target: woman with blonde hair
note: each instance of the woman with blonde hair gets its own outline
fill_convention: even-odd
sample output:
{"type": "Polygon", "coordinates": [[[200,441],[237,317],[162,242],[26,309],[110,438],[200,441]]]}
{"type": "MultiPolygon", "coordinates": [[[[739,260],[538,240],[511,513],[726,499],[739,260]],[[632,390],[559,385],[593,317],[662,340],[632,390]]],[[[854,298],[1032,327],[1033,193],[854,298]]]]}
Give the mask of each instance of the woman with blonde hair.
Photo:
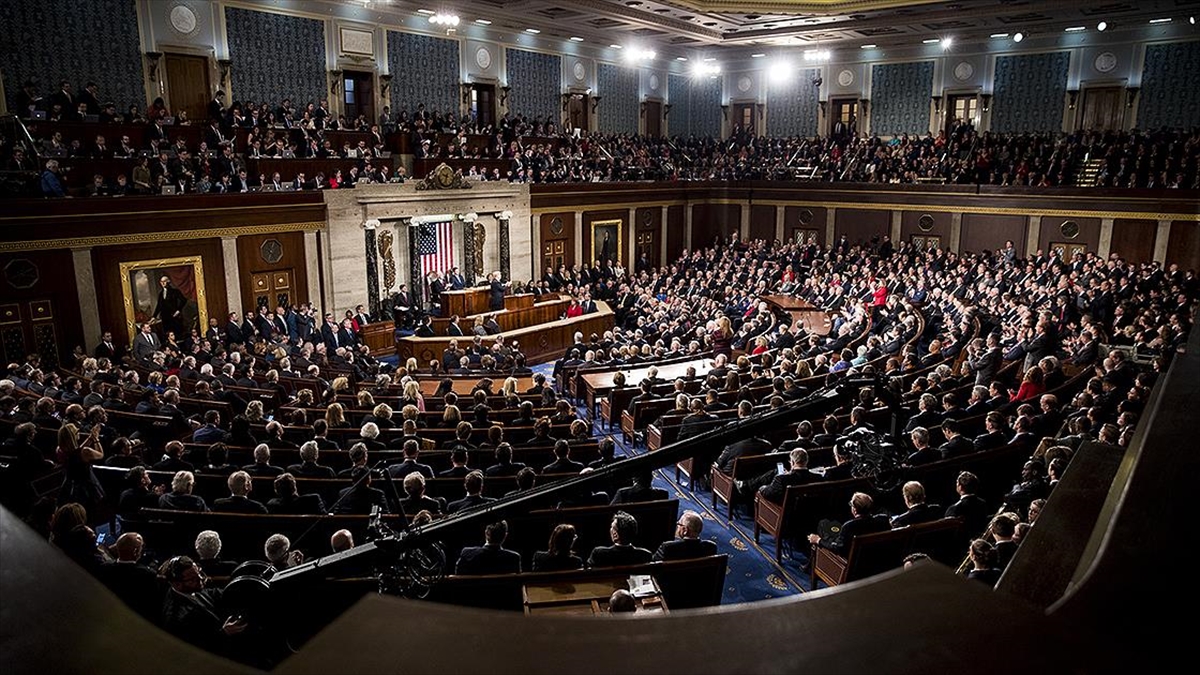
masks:
{"type": "Polygon", "coordinates": [[[337,396],[350,393],[350,384],[347,377],[342,376],[334,379],[330,385],[329,389],[326,393],[325,399],[332,401],[336,400],[337,396]]]}
{"type": "Polygon", "coordinates": [[[414,357],[409,357],[405,363],[405,367],[406,371],[410,374],[415,374],[419,368],[417,359],[414,357]]]}
{"type": "Polygon", "coordinates": [[[314,402],[313,389],[304,388],[306,389],[300,389],[296,394],[295,405],[307,408],[313,406],[314,402]]]}
{"type": "Polygon", "coordinates": [[[362,390],[357,393],[357,409],[371,409],[375,406],[375,402],[373,396],[369,390],[362,390]]]}
{"type": "Polygon", "coordinates": [[[350,426],[346,420],[342,404],[334,402],[329,404],[326,409],[325,420],[329,429],[338,428],[346,428],[350,426]]]}
{"type": "Polygon", "coordinates": [[[255,399],[250,401],[247,405],[244,413],[246,418],[253,424],[260,424],[264,422],[264,410],[262,400],[255,399]]]}
{"type": "Polygon", "coordinates": [[[501,393],[505,398],[517,394],[518,380],[513,377],[507,377],[503,383],[501,393]]]}
{"type": "Polygon", "coordinates": [[[439,425],[440,428],[455,428],[462,420],[461,412],[457,406],[453,405],[447,405],[443,413],[442,421],[439,425]]]}
{"type": "Polygon", "coordinates": [[[81,504],[89,513],[93,513],[104,497],[105,493],[91,466],[105,457],[100,438],[101,425],[95,425],[81,443],[79,439],[79,431],[75,424],[66,423],[58,431],[56,456],[64,467],[64,479],[58,495],[58,504],[74,502],[81,504]]]}
{"type": "Polygon", "coordinates": [[[381,429],[395,428],[395,425],[392,419],[393,412],[390,406],[385,403],[380,403],[374,407],[371,417],[366,421],[373,421],[381,429]]]}
{"type": "Polygon", "coordinates": [[[722,316],[717,320],[715,329],[710,334],[710,338],[714,356],[723,354],[727,357],[732,357],[732,346],[733,332],[730,320],[727,316],[722,316]]]}
{"type": "Polygon", "coordinates": [[[420,389],[420,382],[411,379],[405,382],[401,399],[401,403],[405,405],[415,405],[418,411],[426,411],[426,404],[420,389]]]}

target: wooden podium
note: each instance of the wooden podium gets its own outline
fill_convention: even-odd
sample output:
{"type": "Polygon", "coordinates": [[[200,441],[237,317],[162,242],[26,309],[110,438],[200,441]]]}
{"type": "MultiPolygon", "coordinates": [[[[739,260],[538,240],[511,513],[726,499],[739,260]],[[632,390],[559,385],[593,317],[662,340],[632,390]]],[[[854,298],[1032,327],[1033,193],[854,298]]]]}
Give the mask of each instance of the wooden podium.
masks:
{"type": "Polygon", "coordinates": [[[487,312],[489,308],[489,287],[472,287],[456,291],[443,291],[441,299],[442,315],[448,317],[454,315],[464,317],[487,312]]]}

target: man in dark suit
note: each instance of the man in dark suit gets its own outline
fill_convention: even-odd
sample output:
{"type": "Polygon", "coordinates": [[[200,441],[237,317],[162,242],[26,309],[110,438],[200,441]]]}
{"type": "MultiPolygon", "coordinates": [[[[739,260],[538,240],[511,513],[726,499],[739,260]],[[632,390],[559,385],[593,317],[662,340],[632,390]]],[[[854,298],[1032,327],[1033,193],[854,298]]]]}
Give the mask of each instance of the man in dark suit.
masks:
{"type": "Polygon", "coordinates": [[[676,538],[662,543],[653,554],[652,560],[656,561],[675,560],[707,557],[717,554],[717,545],[713,542],[699,538],[703,528],[703,520],[695,511],[687,510],[680,517],[677,523],[676,538]]]}
{"type": "Polygon", "coordinates": [[[623,511],[618,511],[613,517],[610,528],[610,535],[613,546],[597,546],[591,552],[588,559],[588,566],[593,568],[642,564],[652,561],[652,554],[649,550],[632,545],[633,539],[637,536],[638,524],[634,517],[623,511]]]}
{"type": "Polygon", "coordinates": [[[733,465],[736,459],[743,456],[751,456],[760,455],[772,452],[775,446],[761,438],[753,437],[740,440],[725,447],[715,462],[715,467],[723,473],[730,474],[733,470],[733,465]]]}
{"type": "Polygon", "coordinates": [[[959,496],[959,500],[948,507],[944,516],[963,519],[965,532],[969,538],[981,535],[986,527],[991,516],[995,509],[990,509],[985,501],[976,494],[980,480],[971,472],[964,471],[959,474],[956,480],[956,491],[959,496]]]}
{"type": "Polygon", "coordinates": [[[231,312],[228,316],[228,322],[225,329],[225,342],[226,346],[233,344],[242,344],[246,342],[246,337],[242,329],[237,312],[231,312]]]}
{"type": "Polygon", "coordinates": [[[633,477],[632,485],[618,489],[614,495],[611,505],[664,500],[669,497],[669,493],[665,490],[652,487],[652,472],[643,472],[633,477]]]}
{"type": "Polygon", "coordinates": [[[388,472],[394,480],[403,480],[411,473],[419,473],[427,479],[431,479],[435,476],[433,470],[430,466],[417,462],[420,449],[420,445],[418,441],[410,439],[405,441],[403,445],[404,461],[388,467],[388,472]]]}
{"type": "Polygon", "coordinates": [[[107,358],[111,360],[119,360],[120,354],[114,343],[111,331],[104,331],[101,341],[96,347],[93,354],[97,358],[107,358]]]}
{"type": "Polygon", "coordinates": [[[974,443],[961,434],[960,422],[954,419],[945,419],[942,424],[942,431],[946,439],[945,443],[938,448],[942,459],[947,459],[971,453],[975,451],[974,443]]]}
{"type": "Polygon", "coordinates": [[[352,477],[355,483],[339,492],[334,510],[335,514],[370,514],[374,506],[378,506],[381,513],[387,513],[389,510],[384,492],[371,486],[372,479],[370,470],[364,468],[356,469],[352,477]]]}
{"type": "Polygon", "coordinates": [[[942,415],[939,411],[940,405],[935,395],[926,393],[921,396],[919,402],[919,412],[911,417],[903,431],[911,433],[915,428],[922,427],[927,429],[939,425],[942,420],[942,415]]]}
{"type": "Polygon", "coordinates": [[[154,318],[161,320],[164,333],[173,331],[177,337],[182,337],[184,333],[183,318],[182,312],[188,301],[181,291],[170,283],[169,278],[164,275],[159,278],[160,289],[157,293],[157,304],[153,314],[154,318]]]}
{"type": "Polygon", "coordinates": [[[893,528],[935,521],[942,518],[942,509],[940,505],[926,503],[926,495],[924,487],[918,481],[910,481],[905,483],[902,489],[903,498],[907,507],[906,511],[891,518],[891,524],[893,528]]]}
{"type": "Polygon", "coordinates": [[[917,427],[910,432],[910,437],[915,449],[912,453],[908,455],[903,464],[909,466],[917,466],[940,460],[942,454],[936,449],[931,447],[930,442],[930,433],[925,427],[917,427]]]}
{"type": "Polygon", "coordinates": [[[459,271],[457,267],[452,267],[448,276],[450,290],[463,290],[466,286],[466,282],[465,278],[459,271]]]}
{"type": "Polygon", "coordinates": [[[459,324],[459,317],[455,315],[451,317],[450,322],[447,327],[447,336],[463,336],[464,332],[459,324]]]}
{"type": "Polygon", "coordinates": [[[543,467],[541,473],[546,474],[555,474],[564,473],[577,474],[585,468],[585,465],[569,458],[571,447],[568,441],[561,439],[554,444],[553,453],[555,457],[555,461],[543,467]]]}
{"type": "Polygon", "coordinates": [[[844,557],[848,552],[850,543],[855,536],[877,533],[892,529],[886,516],[880,515],[872,515],[874,505],[871,496],[857,491],[852,497],[850,504],[852,518],[841,525],[837,535],[828,539],[823,539],[819,534],[810,534],[807,541],[814,546],[820,546],[844,557]]]}
{"type": "Polygon", "coordinates": [[[239,470],[230,475],[227,480],[227,484],[231,493],[229,497],[216,499],[213,504],[213,511],[220,512],[251,514],[268,514],[267,508],[263,504],[248,497],[251,489],[251,476],[245,471],[239,470]]]}
{"type": "Polygon", "coordinates": [[[257,445],[253,451],[254,463],[243,466],[242,471],[253,477],[269,477],[274,478],[284,473],[284,468],[270,464],[271,458],[270,449],[266,443],[257,445]]]}
{"type": "Polygon", "coordinates": [[[773,470],[765,473],[758,477],[744,481],[739,481],[734,484],[740,492],[751,495],[757,490],[764,498],[779,505],[784,499],[787,487],[805,484],[819,480],[819,476],[808,470],[809,457],[807,451],[802,448],[795,448],[789,454],[790,467],[788,471],[780,474],[773,470]]]}
{"type": "Polygon", "coordinates": [[[117,561],[99,568],[96,577],[132,609],[148,620],[158,622],[161,613],[165,589],[160,584],[156,573],[139,562],[142,556],[144,542],[142,536],[134,532],[126,532],[119,537],[115,546],[117,561]]]}
{"type": "Polygon", "coordinates": [[[134,337],[133,347],[134,357],[141,362],[146,362],[161,347],[161,343],[157,336],[152,333],[150,324],[147,322],[142,324],[139,333],[134,337]]]}
{"type": "Polygon", "coordinates": [[[978,436],[974,440],[974,447],[977,452],[1001,447],[1008,442],[1009,435],[1006,431],[1003,415],[999,412],[993,411],[987,414],[985,421],[986,433],[978,436]]]}
{"type": "Polygon", "coordinates": [[[518,552],[502,548],[508,533],[507,521],[501,521],[488,525],[485,531],[485,546],[464,548],[455,566],[455,573],[461,575],[510,574],[521,572],[521,558],[518,552]]]}
{"type": "Polygon", "coordinates": [[[996,333],[990,333],[986,339],[986,345],[984,340],[977,338],[973,340],[969,349],[969,356],[966,363],[967,369],[975,373],[975,385],[986,385],[994,379],[1002,361],[1002,354],[996,333]]]}
{"type": "Polygon", "coordinates": [[[493,498],[482,497],[483,479],[483,473],[476,470],[467,474],[464,480],[466,496],[462,499],[447,504],[446,513],[451,514],[495,501],[493,498]]]}

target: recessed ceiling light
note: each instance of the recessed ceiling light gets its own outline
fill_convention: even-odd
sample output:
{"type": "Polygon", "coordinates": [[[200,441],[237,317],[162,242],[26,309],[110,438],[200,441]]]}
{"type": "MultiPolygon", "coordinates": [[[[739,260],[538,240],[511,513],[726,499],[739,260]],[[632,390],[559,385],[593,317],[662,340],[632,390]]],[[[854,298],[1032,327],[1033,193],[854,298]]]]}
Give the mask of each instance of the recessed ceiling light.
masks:
{"type": "Polygon", "coordinates": [[[432,15],[436,13],[432,10],[422,8],[420,9],[416,9],[417,13],[427,15],[432,15]]]}
{"type": "Polygon", "coordinates": [[[1009,37],[1009,33],[994,33],[996,34],[991,34],[990,37],[994,39],[999,38],[1005,38],[1009,37]]]}
{"type": "Polygon", "coordinates": [[[531,28],[526,28],[525,31],[527,33],[534,34],[538,34],[541,32],[539,29],[531,28]]]}
{"type": "Polygon", "coordinates": [[[923,40],[923,44],[930,44],[939,43],[941,40],[937,38],[929,38],[931,39],[927,39],[923,40]]]}
{"type": "Polygon", "coordinates": [[[707,57],[703,59],[703,61],[708,62],[712,62],[716,61],[716,57],[707,57]]]}
{"type": "Polygon", "coordinates": [[[688,61],[688,57],[680,56],[675,58],[676,61],[684,62],[688,61]]]}
{"type": "Polygon", "coordinates": [[[751,54],[751,58],[761,58],[766,56],[766,54],[764,53],[753,53],[755,54],[751,54]]]}
{"type": "Polygon", "coordinates": [[[1013,35],[1013,40],[1018,43],[1022,42],[1024,38],[1024,34],[1020,32],[1018,32],[1013,35]]]}
{"type": "Polygon", "coordinates": [[[623,46],[618,44],[610,44],[609,47],[615,49],[623,49],[623,46]]]}
{"type": "Polygon", "coordinates": [[[1063,30],[1066,32],[1079,32],[1087,30],[1085,26],[1071,26],[1073,27],[1068,27],[1063,30]]]}
{"type": "Polygon", "coordinates": [[[1157,24],[1168,23],[1172,21],[1172,18],[1168,17],[1166,18],[1161,18],[1153,19],[1148,22],[1151,24],[1157,24]]]}
{"type": "Polygon", "coordinates": [[[942,48],[948,50],[953,44],[953,37],[945,37],[940,42],[942,48]]]}
{"type": "Polygon", "coordinates": [[[877,45],[875,44],[866,44],[860,46],[860,49],[873,49],[877,47],[877,45]]]}
{"type": "Polygon", "coordinates": [[[571,36],[568,40],[575,42],[580,42],[584,41],[584,38],[577,36],[571,36]]]}
{"type": "Polygon", "coordinates": [[[1096,27],[1098,31],[1102,32],[1107,29],[1108,25],[1105,21],[1100,21],[1097,25],[1097,27],[1096,27]]]}
{"type": "Polygon", "coordinates": [[[484,19],[476,19],[475,22],[477,24],[486,26],[492,24],[492,21],[484,19]]]}
{"type": "Polygon", "coordinates": [[[1196,20],[1195,16],[1190,16],[1189,18],[1189,22],[1191,25],[1195,25],[1196,21],[1196,20]]]}

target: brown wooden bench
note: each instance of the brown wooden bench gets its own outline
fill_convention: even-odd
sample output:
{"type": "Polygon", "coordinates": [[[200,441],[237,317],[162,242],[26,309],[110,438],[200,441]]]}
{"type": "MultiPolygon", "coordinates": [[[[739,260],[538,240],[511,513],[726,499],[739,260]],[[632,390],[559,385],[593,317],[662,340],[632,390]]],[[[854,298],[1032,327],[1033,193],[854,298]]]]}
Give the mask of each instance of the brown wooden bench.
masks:
{"type": "Polygon", "coordinates": [[[775,537],[775,557],[777,562],[782,561],[782,547],[784,539],[802,532],[815,532],[820,519],[829,514],[847,512],[846,504],[854,492],[872,492],[870,482],[860,477],[835,481],[820,481],[786,488],[783,502],[776,503],[764,498],[760,492],[754,497],[755,541],[759,542],[761,532],[765,531],[775,537]]]}
{"type": "Polygon", "coordinates": [[[954,565],[954,550],[962,555],[962,520],[955,518],[944,518],[936,521],[897,528],[884,532],[857,536],[851,540],[845,557],[823,547],[816,546],[811,568],[811,589],[816,590],[819,581],[831,586],[863,579],[901,566],[906,555],[917,552],[923,553],[940,562],[954,565]]]}

